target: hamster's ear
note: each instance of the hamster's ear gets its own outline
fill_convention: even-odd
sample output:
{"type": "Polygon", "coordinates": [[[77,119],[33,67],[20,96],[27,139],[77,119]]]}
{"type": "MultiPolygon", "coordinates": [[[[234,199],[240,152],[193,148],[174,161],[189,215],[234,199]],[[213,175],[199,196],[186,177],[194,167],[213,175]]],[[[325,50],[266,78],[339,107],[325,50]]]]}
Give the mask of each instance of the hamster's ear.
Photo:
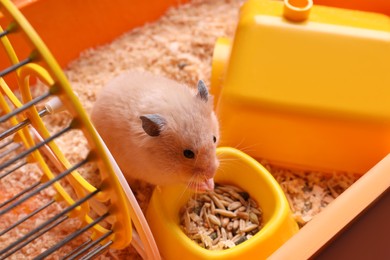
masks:
{"type": "Polygon", "coordinates": [[[207,102],[208,100],[208,90],[204,82],[205,81],[199,80],[198,83],[197,87],[198,89],[197,97],[201,98],[203,101],[207,102]]]}
{"type": "Polygon", "coordinates": [[[161,116],[157,114],[145,114],[147,115],[140,116],[140,118],[142,121],[142,127],[146,133],[150,136],[154,137],[159,136],[162,130],[162,129],[166,123],[166,120],[161,116]]]}

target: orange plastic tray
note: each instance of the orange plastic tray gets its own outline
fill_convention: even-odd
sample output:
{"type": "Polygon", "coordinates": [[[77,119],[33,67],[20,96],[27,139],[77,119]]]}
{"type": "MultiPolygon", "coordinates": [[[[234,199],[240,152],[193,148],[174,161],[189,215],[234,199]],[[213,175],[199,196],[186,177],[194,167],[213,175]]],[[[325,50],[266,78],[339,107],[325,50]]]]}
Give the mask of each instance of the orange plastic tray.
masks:
{"type": "MultiPolygon", "coordinates": [[[[118,0],[114,1],[106,0],[74,0],[70,1],[66,0],[19,0],[15,2],[20,10],[40,36],[61,66],[65,66],[70,61],[76,58],[82,50],[99,45],[107,43],[111,41],[123,33],[136,27],[155,20],[159,18],[169,7],[187,2],[187,0],[166,0],[162,1],[156,0],[145,1],[139,0],[118,0]]],[[[13,44],[18,48],[25,49],[20,41],[16,40],[13,44]]],[[[5,57],[0,57],[0,69],[5,67],[5,57]]],[[[4,20],[0,13],[0,25],[4,25],[4,20]]]]}

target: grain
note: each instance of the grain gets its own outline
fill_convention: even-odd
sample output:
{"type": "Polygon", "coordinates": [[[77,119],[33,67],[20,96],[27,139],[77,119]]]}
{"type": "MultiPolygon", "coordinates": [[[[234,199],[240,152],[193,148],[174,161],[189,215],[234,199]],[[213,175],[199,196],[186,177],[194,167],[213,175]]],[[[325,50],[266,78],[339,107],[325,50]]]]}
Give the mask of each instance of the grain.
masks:
{"type": "Polygon", "coordinates": [[[233,218],[238,217],[236,216],[238,215],[233,212],[227,210],[217,209],[216,208],[215,213],[220,215],[223,216],[230,218],[233,218]]]}
{"type": "Polygon", "coordinates": [[[202,247],[212,250],[219,250],[233,247],[247,240],[255,234],[261,229],[261,224],[262,215],[260,209],[256,209],[257,215],[253,210],[253,205],[257,205],[249,195],[248,193],[243,191],[236,187],[216,184],[215,190],[200,196],[196,193],[180,211],[181,227],[185,234],[198,243],[202,247]],[[195,209],[201,207],[202,209],[198,216],[195,217],[195,209]],[[229,198],[226,209],[224,205],[225,198],[229,198]],[[205,206],[205,204],[210,205],[210,200],[205,198],[211,198],[211,207],[205,206]],[[213,208],[214,201],[217,207],[213,208]],[[225,192],[231,197],[225,196],[225,192]]]}
{"type": "Polygon", "coordinates": [[[219,226],[219,227],[221,226],[221,222],[218,217],[214,216],[216,215],[208,214],[207,216],[209,221],[213,224],[219,226]]]}
{"type": "Polygon", "coordinates": [[[235,214],[235,215],[241,219],[248,220],[249,220],[249,213],[241,211],[240,211],[235,214]]]}
{"type": "Polygon", "coordinates": [[[225,207],[221,201],[216,197],[218,196],[212,195],[211,196],[211,197],[215,204],[219,209],[225,209],[225,207]]]}
{"type": "Polygon", "coordinates": [[[231,211],[234,210],[235,210],[242,206],[241,202],[237,201],[230,203],[227,208],[227,209],[231,211]]]}

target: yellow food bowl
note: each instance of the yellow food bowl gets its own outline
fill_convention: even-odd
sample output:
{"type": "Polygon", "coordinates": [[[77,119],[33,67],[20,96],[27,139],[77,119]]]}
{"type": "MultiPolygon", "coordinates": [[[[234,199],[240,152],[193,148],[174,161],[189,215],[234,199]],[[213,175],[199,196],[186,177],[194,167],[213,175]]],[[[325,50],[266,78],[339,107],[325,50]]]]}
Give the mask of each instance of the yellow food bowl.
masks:
{"type": "Polygon", "coordinates": [[[264,259],[270,255],[298,231],[298,227],[292,216],[287,200],[279,185],[273,177],[264,167],[251,157],[236,149],[227,147],[217,148],[217,154],[221,161],[221,165],[215,177],[215,183],[234,185],[246,191],[259,205],[263,212],[263,226],[261,230],[248,240],[232,248],[228,249],[213,251],[203,248],[190,239],[180,228],[180,217],[179,212],[181,208],[188,201],[192,194],[184,185],[179,185],[163,187],[157,187],[153,193],[147,213],[147,219],[154,235],[161,254],[164,259],[177,259],[185,257],[185,259],[230,259],[234,258],[249,259],[264,259]]]}

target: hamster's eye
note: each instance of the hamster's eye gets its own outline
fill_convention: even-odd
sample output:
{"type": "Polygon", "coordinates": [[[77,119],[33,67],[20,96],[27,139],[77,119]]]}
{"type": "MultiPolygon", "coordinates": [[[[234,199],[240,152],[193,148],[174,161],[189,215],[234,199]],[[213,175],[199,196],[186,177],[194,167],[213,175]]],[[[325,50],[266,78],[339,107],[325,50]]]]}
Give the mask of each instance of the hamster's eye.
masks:
{"type": "Polygon", "coordinates": [[[214,135],[213,138],[213,142],[216,143],[217,139],[214,135]]]}
{"type": "Polygon", "coordinates": [[[194,152],[190,150],[187,149],[183,151],[183,155],[187,158],[189,159],[193,159],[195,156],[194,152]]]}

